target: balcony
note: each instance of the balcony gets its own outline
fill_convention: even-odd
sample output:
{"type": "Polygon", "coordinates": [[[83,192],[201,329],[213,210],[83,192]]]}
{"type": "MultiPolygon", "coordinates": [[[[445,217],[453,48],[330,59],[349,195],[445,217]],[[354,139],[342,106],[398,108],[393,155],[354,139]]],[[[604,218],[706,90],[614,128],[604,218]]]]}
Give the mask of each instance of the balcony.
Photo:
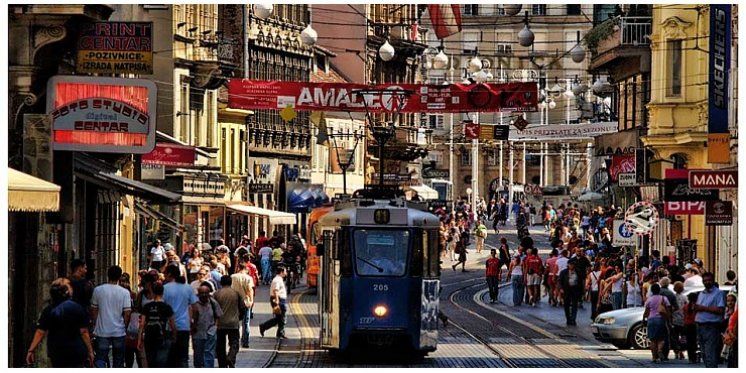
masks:
{"type": "Polygon", "coordinates": [[[603,22],[590,31],[586,37],[586,42],[592,53],[592,57],[589,69],[593,72],[600,70],[608,70],[613,74],[613,70],[623,69],[628,70],[632,63],[637,62],[634,66],[640,71],[649,71],[650,51],[649,47],[650,41],[649,36],[652,30],[651,23],[651,17],[637,16],[621,16],[603,22]]]}

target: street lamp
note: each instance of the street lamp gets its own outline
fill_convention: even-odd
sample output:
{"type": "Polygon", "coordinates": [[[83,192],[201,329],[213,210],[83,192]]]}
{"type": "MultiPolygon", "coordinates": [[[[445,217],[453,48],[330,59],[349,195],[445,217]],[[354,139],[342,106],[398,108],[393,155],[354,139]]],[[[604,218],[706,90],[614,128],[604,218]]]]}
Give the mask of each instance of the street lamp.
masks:
{"type": "Polygon", "coordinates": [[[363,137],[362,133],[360,135],[356,129],[353,133],[342,133],[332,134],[331,138],[333,140],[337,158],[337,162],[343,174],[343,194],[347,196],[346,189],[346,176],[348,168],[354,163],[355,153],[359,142],[363,137]],[[345,157],[341,157],[339,151],[339,147],[336,142],[336,138],[354,138],[354,144],[351,149],[349,140],[345,142],[345,157]]]}
{"type": "Polygon", "coordinates": [[[393,59],[395,55],[395,50],[388,40],[386,40],[384,44],[379,48],[379,55],[382,60],[386,62],[387,62],[393,59]]]}
{"type": "Polygon", "coordinates": [[[300,36],[301,40],[305,45],[312,46],[317,42],[318,36],[317,32],[313,29],[310,23],[309,23],[305,29],[301,32],[300,36]]]}
{"type": "Polygon", "coordinates": [[[528,16],[528,12],[526,10],[524,20],[524,27],[518,34],[519,44],[524,47],[528,47],[532,45],[534,41],[534,34],[529,27],[528,16]]]}
{"type": "Polygon", "coordinates": [[[265,19],[269,17],[272,13],[273,11],[273,4],[259,3],[253,6],[255,16],[260,19],[265,19]]]}
{"type": "Polygon", "coordinates": [[[577,35],[576,37],[577,43],[576,45],[570,52],[571,59],[576,63],[578,63],[582,62],[585,58],[586,52],[584,48],[582,47],[580,39],[580,31],[577,31],[577,35]]]}
{"type": "Polygon", "coordinates": [[[514,16],[521,12],[522,6],[521,4],[505,4],[501,6],[503,10],[506,16],[514,16]]]}

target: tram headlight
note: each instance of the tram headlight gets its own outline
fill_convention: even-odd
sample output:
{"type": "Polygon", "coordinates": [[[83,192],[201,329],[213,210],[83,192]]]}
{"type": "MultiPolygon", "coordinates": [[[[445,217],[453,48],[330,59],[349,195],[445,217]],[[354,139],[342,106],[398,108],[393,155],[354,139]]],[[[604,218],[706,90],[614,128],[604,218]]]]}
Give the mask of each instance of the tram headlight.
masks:
{"type": "Polygon", "coordinates": [[[382,305],[379,305],[375,307],[373,311],[374,315],[378,317],[384,317],[388,312],[388,310],[386,306],[382,305]]]}

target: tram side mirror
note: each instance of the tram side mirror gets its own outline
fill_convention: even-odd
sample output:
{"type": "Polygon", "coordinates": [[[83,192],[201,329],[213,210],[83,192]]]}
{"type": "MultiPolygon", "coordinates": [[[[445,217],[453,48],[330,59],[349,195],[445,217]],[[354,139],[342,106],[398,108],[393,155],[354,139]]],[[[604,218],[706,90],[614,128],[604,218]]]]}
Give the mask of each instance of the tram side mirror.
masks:
{"type": "Polygon", "coordinates": [[[322,243],[318,243],[316,246],[316,255],[319,256],[324,256],[325,254],[325,245],[322,243]]]}

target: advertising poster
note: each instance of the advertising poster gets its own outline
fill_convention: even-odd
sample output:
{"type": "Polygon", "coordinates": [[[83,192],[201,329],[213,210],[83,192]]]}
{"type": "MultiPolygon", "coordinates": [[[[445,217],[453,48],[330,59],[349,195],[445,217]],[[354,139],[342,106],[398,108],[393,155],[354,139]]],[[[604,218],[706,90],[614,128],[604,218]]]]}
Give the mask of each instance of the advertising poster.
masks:
{"type": "Polygon", "coordinates": [[[86,74],[96,73],[105,74],[135,74],[148,75],[153,73],[152,22],[94,22],[83,26],[80,32],[77,44],[77,55],[76,72],[86,74]]]}

